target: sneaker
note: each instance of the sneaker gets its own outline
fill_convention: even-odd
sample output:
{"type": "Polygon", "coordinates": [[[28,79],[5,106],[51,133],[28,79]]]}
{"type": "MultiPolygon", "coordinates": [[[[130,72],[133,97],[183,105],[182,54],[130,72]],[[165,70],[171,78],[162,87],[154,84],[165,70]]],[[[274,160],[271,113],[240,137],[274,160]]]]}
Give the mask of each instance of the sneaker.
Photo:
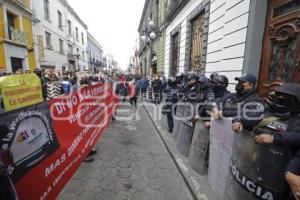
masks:
{"type": "Polygon", "coordinates": [[[93,162],[94,160],[94,158],[86,158],[84,161],[84,162],[89,163],[93,162]]]}
{"type": "Polygon", "coordinates": [[[97,150],[96,149],[92,149],[88,155],[89,156],[95,155],[97,152],[97,150]]]}

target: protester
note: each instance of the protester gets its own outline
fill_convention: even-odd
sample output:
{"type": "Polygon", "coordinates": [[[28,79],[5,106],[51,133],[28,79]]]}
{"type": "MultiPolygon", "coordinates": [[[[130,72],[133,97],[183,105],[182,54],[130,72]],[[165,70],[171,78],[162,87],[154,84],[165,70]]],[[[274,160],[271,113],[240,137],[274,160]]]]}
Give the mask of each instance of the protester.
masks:
{"type": "Polygon", "coordinates": [[[137,101],[139,93],[138,88],[136,86],[135,81],[136,80],[132,79],[129,84],[129,98],[130,104],[136,108],[137,106],[137,101]]]}
{"type": "Polygon", "coordinates": [[[152,85],[154,99],[153,100],[155,104],[160,104],[162,99],[163,84],[158,75],[156,75],[154,79],[151,83],[151,87],[152,85]]]}
{"type": "Polygon", "coordinates": [[[286,169],[285,177],[296,199],[300,199],[300,84],[288,83],[283,85],[276,90],[275,95],[270,97],[267,101],[267,111],[265,117],[262,122],[258,124],[254,131],[257,135],[254,140],[256,143],[263,144],[287,145],[293,152],[293,156],[288,165],[286,169]]]}
{"type": "Polygon", "coordinates": [[[252,74],[248,73],[234,79],[239,82],[236,86],[236,93],[232,94],[227,100],[224,104],[222,111],[220,113],[216,107],[213,111],[213,116],[218,119],[220,116],[233,118],[232,122],[234,123],[232,128],[234,132],[239,133],[244,130],[248,131],[252,131],[255,126],[262,120],[264,111],[264,105],[262,100],[256,93],[256,88],[257,78],[252,74]]]}
{"type": "Polygon", "coordinates": [[[149,81],[147,77],[145,75],[140,82],[140,85],[142,98],[143,100],[146,96],[147,90],[149,86],[149,81]]]}
{"type": "Polygon", "coordinates": [[[128,86],[125,80],[126,80],[125,76],[120,76],[119,79],[119,83],[117,84],[115,93],[120,97],[120,100],[121,98],[123,102],[125,102],[128,95],[128,86]]]}
{"type": "Polygon", "coordinates": [[[18,198],[17,193],[13,184],[10,178],[8,173],[7,173],[6,169],[3,165],[3,164],[0,159],[0,199],[3,200],[18,200],[18,198]]]}
{"type": "Polygon", "coordinates": [[[65,94],[69,94],[71,91],[71,87],[72,87],[69,77],[67,73],[64,73],[63,76],[61,83],[62,85],[62,93],[65,94]]]}

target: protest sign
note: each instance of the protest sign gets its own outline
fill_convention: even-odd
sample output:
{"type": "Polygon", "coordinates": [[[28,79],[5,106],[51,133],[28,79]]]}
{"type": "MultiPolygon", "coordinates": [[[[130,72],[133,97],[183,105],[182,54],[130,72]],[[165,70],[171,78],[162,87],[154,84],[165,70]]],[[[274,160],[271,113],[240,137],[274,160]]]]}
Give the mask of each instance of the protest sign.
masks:
{"type": "Polygon", "coordinates": [[[0,87],[1,93],[3,100],[5,111],[9,111],[24,107],[38,103],[43,101],[42,94],[41,83],[39,77],[32,73],[28,74],[21,74],[17,75],[5,76],[0,78],[0,87]]]}

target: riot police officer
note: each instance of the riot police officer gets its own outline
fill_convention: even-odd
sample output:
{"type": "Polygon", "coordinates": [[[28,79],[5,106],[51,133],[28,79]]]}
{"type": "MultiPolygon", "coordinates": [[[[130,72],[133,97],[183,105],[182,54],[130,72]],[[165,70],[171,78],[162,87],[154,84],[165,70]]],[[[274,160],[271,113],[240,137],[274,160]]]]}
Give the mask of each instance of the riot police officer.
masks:
{"type": "Polygon", "coordinates": [[[207,102],[206,100],[206,105],[202,106],[200,110],[199,111],[199,116],[205,118],[205,127],[208,128],[210,127],[210,113],[213,109],[215,107],[219,109],[221,109],[224,102],[228,99],[231,94],[227,89],[229,82],[228,78],[226,76],[222,75],[215,75],[211,81],[210,85],[211,91],[213,93],[208,93],[207,102]]]}
{"type": "Polygon", "coordinates": [[[234,132],[239,133],[244,129],[248,131],[252,131],[255,126],[262,120],[264,112],[264,105],[262,100],[256,93],[256,88],[257,78],[252,74],[248,73],[234,79],[238,82],[235,89],[236,93],[229,95],[231,96],[227,99],[221,112],[216,111],[219,109],[213,109],[213,116],[218,119],[220,116],[233,118],[232,122],[234,123],[232,128],[234,132]]]}
{"type": "Polygon", "coordinates": [[[163,108],[163,114],[166,114],[167,116],[168,128],[168,132],[172,133],[173,131],[174,124],[173,121],[173,109],[175,112],[175,108],[174,110],[173,107],[176,103],[177,101],[177,92],[176,88],[177,86],[177,82],[175,78],[174,77],[170,77],[167,82],[167,86],[165,90],[164,88],[164,92],[166,96],[166,103],[163,108]]]}
{"type": "Polygon", "coordinates": [[[288,165],[286,169],[285,178],[289,184],[295,198],[300,200],[300,84],[290,83],[286,83],[277,89],[274,95],[267,99],[267,111],[266,115],[264,119],[258,126],[255,130],[255,133],[259,135],[254,138],[256,143],[265,144],[275,144],[288,146],[293,152],[293,156],[288,165]]]}
{"type": "Polygon", "coordinates": [[[195,115],[195,108],[197,104],[197,102],[199,98],[199,90],[200,88],[198,83],[199,75],[195,72],[190,72],[186,78],[187,82],[184,93],[184,102],[182,107],[183,115],[182,121],[180,129],[179,134],[177,138],[176,147],[179,153],[180,153],[185,156],[188,156],[189,150],[193,135],[195,123],[194,119],[195,115]]]}

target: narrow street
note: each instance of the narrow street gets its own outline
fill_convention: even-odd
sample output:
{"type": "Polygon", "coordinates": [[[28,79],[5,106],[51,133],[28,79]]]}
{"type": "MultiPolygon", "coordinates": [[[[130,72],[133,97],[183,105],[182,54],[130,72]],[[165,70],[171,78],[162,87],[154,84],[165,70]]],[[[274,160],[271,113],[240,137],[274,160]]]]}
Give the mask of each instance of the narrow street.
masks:
{"type": "MultiPolygon", "coordinates": [[[[163,144],[155,128],[143,107],[139,108],[139,115],[130,120],[122,120],[114,121],[106,131],[96,147],[98,152],[94,157],[95,161],[91,163],[84,163],[77,172],[61,193],[58,199],[63,200],[132,200],[188,200],[193,199],[189,191],[174,163],[163,144]]],[[[118,113],[118,117],[131,114],[129,111],[122,113],[118,113]]]]}

